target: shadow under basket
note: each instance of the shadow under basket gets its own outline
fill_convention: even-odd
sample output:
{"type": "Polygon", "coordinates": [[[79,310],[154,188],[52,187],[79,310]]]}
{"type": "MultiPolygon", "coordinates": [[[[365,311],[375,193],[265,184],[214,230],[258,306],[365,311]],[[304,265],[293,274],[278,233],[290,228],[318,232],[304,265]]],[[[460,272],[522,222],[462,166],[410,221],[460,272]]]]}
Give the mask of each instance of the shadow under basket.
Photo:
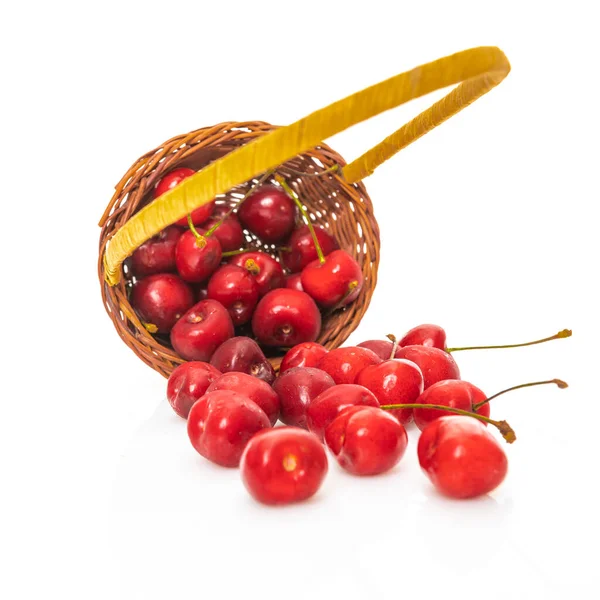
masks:
{"type": "MultiPolygon", "coordinates": [[[[103,217],[100,243],[99,276],[105,308],[123,341],[147,364],[166,377],[183,361],[172,348],[168,337],[149,333],[130,305],[128,298],[132,283],[132,276],[125,261],[120,282],[114,286],[107,284],[103,257],[108,240],[140,209],[149,202],[154,185],[166,172],[178,167],[188,167],[197,171],[239,147],[277,128],[264,122],[229,122],[204,128],[173,138],[137,160],[120,181],[103,217]]],[[[323,321],[318,342],[330,349],[340,346],[358,325],[369,305],[377,280],[380,247],[379,228],[374,216],[371,201],[362,182],[350,184],[345,181],[339,170],[323,174],[328,168],[342,167],[346,164],[341,156],[324,143],[280,165],[276,171],[283,176],[305,206],[313,224],[322,226],[335,237],[340,247],[350,253],[360,264],[364,278],[364,285],[358,297],[347,307],[331,312],[322,311],[323,321]]],[[[217,205],[235,206],[257,179],[255,179],[216,197],[217,205]]],[[[263,243],[245,230],[247,250],[263,250],[277,258],[274,247],[263,243]]],[[[286,349],[264,349],[276,371],[286,349]]]]}

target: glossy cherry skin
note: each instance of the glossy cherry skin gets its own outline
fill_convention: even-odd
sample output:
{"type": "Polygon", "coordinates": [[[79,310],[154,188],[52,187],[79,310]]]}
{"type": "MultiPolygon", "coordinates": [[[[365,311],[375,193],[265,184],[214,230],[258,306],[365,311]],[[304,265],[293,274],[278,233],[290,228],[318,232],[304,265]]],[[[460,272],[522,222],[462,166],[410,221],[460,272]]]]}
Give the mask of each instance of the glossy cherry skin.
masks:
{"type": "MultiPolygon", "coordinates": [[[[153,191],[153,197],[157,198],[167,191],[174,188],[182,181],[188,177],[195,174],[194,170],[187,168],[178,168],[169,172],[158,181],[153,191]]],[[[200,225],[210,217],[214,209],[214,200],[196,209],[191,214],[194,225],[200,225]]],[[[187,226],[187,217],[183,217],[176,222],[175,225],[187,226]]]]}
{"type": "Polygon", "coordinates": [[[280,366],[280,375],[292,368],[297,367],[316,367],[322,358],[329,351],[323,346],[316,342],[305,342],[297,345],[291,348],[285,355],[280,366]]]}
{"type": "Polygon", "coordinates": [[[460,379],[460,372],[458,366],[450,354],[437,348],[418,345],[413,345],[400,348],[396,351],[395,357],[409,360],[417,364],[423,374],[425,390],[433,384],[443,380],[452,379],[460,379]]]}
{"type": "Polygon", "coordinates": [[[219,390],[230,390],[248,398],[263,410],[269,419],[271,426],[277,422],[280,411],[280,401],[278,395],[269,384],[262,380],[245,373],[237,372],[230,372],[222,375],[211,383],[206,392],[211,392],[219,390]]]}
{"type": "Polygon", "coordinates": [[[393,416],[378,408],[363,406],[353,406],[344,409],[328,426],[325,431],[325,441],[341,466],[347,471],[355,475],[366,476],[381,474],[393,468],[404,455],[408,441],[406,430],[393,416]]]}
{"type": "Polygon", "coordinates": [[[217,269],[221,261],[222,255],[222,251],[218,240],[212,236],[204,238],[203,245],[199,245],[193,233],[189,230],[182,235],[177,244],[175,254],[177,271],[184,280],[195,283],[204,282],[217,269]]]}
{"type": "MultiPolygon", "coordinates": [[[[369,366],[362,370],[356,379],[356,383],[365,387],[374,393],[381,405],[415,403],[424,390],[424,383],[422,374],[418,366],[413,362],[403,359],[391,359],[376,365],[369,366]]],[[[407,424],[412,420],[413,410],[409,408],[393,409],[389,411],[400,423],[407,424]]]]}
{"type": "Polygon", "coordinates": [[[437,348],[442,350],[446,350],[446,334],[444,329],[437,325],[431,324],[424,324],[416,327],[407,332],[403,338],[399,342],[399,346],[420,345],[437,348]]]}
{"type": "Polygon", "coordinates": [[[255,500],[268,505],[279,505],[306,500],[318,491],[328,471],[327,457],[324,448],[315,436],[304,430],[292,427],[280,427],[257,433],[249,442],[240,463],[242,480],[246,488],[255,500]]]}
{"type": "Polygon", "coordinates": [[[219,390],[205,394],[191,408],[188,418],[187,430],[190,441],[197,452],[206,458],[222,466],[229,467],[237,467],[246,445],[252,436],[263,429],[270,428],[270,422],[264,411],[246,397],[229,390],[219,390]]]}
{"type": "Polygon", "coordinates": [[[198,399],[204,395],[211,384],[223,375],[211,365],[207,363],[198,361],[191,361],[179,365],[171,374],[168,380],[167,391],[167,398],[175,413],[186,420],[192,406],[198,399]]]}
{"type": "Polygon", "coordinates": [[[177,321],[194,303],[194,296],[190,287],[175,274],[156,274],[145,278],[135,283],[132,290],[130,301],[132,306],[143,322],[155,325],[160,333],[169,333],[177,321]]]}
{"type": "Polygon", "coordinates": [[[308,429],[322,440],[324,439],[324,432],[327,427],[337,416],[343,409],[349,406],[365,406],[380,407],[379,403],[373,393],[361,386],[352,384],[341,384],[328,389],[323,392],[311,401],[306,410],[307,421],[308,429]]]}
{"type": "Polygon", "coordinates": [[[358,347],[366,348],[372,351],[379,356],[382,360],[386,360],[390,359],[393,346],[392,341],[382,340],[369,340],[358,344],[358,347]]]}
{"type": "Polygon", "coordinates": [[[251,338],[244,336],[237,336],[228,340],[218,347],[214,353],[210,363],[222,373],[235,372],[245,373],[264,381],[270,385],[275,379],[275,372],[271,364],[265,356],[259,345],[251,338]]]}
{"type": "Polygon", "coordinates": [[[355,383],[356,379],[361,371],[368,366],[380,364],[383,360],[373,352],[365,348],[353,347],[345,347],[333,349],[323,356],[317,365],[317,368],[324,370],[332,377],[337,384],[350,384],[355,383]]]}
{"type": "Polygon", "coordinates": [[[186,360],[191,360],[208,362],[217,348],[224,342],[234,336],[234,327],[228,312],[220,303],[213,300],[207,299],[197,303],[179,319],[171,331],[171,344],[177,353],[186,360]]]}
{"type": "Polygon", "coordinates": [[[317,339],[321,330],[321,315],[317,306],[308,294],[294,290],[284,288],[271,291],[260,300],[257,306],[252,319],[252,330],[258,341],[266,346],[285,347],[291,347],[303,342],[311,342],[317,339]]]}
{"type": "Polygon", "coordinates": [[[281,188],[271,185],[263,185],[253,193],[242,203],[237,212],[240,222],[250,231],[266,243],[276,243],[288,237],[294,226],[296,215],[296,208],[294,202],[281,188]]]}
{"type": "Polygon", "coordinates": [[[288,370],[277,378],[273,384],[273,388],[279,397],[281,406],[280,420],[285,424],[308,429],[306,411],[308,406],[319,394],[336,385],[333,379],[325,372],[315,368],[307,367],[296,367],[288,370]]]}
{"type": "Polygon", "coordinates": [[[219,301],[229,312],[235,326],[242,325],[250,320],[259,298],[258,285],[255,279],[247,270],[235,265],[225,265],[216,270],[208,282],[208,298],[219,301]]]}
{"type": "MultiPolygon", "coordinates": [[[[281,256],[283,264],[290,272],[295,273],[301,272],[310,263],[318,259],[318,255],[314,243],[310,230],[307,225],[303,225],[293,232],[287,245],[292,250],[289,252],[283,252],[281,256]]],[[[315,234],[325,257],[339,247],[336,240],[323,227],[314,227],[315,234]]]]}
{"type": "Polygon", "coordinates": [[[166,273],[175,271],[176,267],[175,258],[175,250],[177,243],[183,232],[181,229],[175,226],[171,226],[166,228],[136,249],[131,256],[131,265],[133,273],[139,277],[160,273],[166,273]]]}
{"type": "MultiPolygon", "coordinates": [[[[225,218],[219,227],[210,235],[215,237],[219,242],[223,252],[228,252],[240,249],[244,245],[245,239],[243,230],[238,220],[234,215],[230,215],[229,217],[225,218]]],[[[203,223],[203,228],[208,231],[219,221],[221,217],[209,219],[203,223]]]]}
{"type": "Polygon", "coordinates": [[[230,263],[245,268],[255,277],[259,288],[259,295],[263,296],[271,290],[285,287],[285,277],[282,267],[277,261],[267,254],[262,252],[248,252],[232,257],[230,263]]]}
{"type": "Polygon", "coordinates": [[[301,282],[304,289],[319,305],[325,307],[344,306],[354,301],[362,289],[364,279],[359,263],[343,250],[335,250],[325,257],[325,261],[322,265],[317,259],[302,270],[301,282]]]}
{"type": "Polygon", "coordinates": [[[300,291],[304,291],[301,282],[301,274],[297,273],[285,277],[286,279],[285,288],[294,289],[300,291]]]}
{"type": "MultiPolygon", "coordinates": [[[[469,382],[460,380],[444,380],[434,384],[425,390],[415,402],[421,404],[430,404],[441,405],[473,412],[473,405],[485,400],[486,396],[484,392],[469,382]]],[[[451,413],[438,409],[415,408],[413,412],[417,427],[422,430],[433,421],[451,413]]],[[[484,405],[476,412],[487,417],[490,413],[489,403],[484,405]]]]}
{"type": "Polygon", "coordinates": [[[500,444],[487,428],[475,419],[465,416],[444,416],[430,423],[421,434],[418,444],[418,454],[420,466],[439,492],[450,497],[460,499],[476,497],[489,493],[500,485],[506,476],[508,468],[507,458],[500,444]]]}

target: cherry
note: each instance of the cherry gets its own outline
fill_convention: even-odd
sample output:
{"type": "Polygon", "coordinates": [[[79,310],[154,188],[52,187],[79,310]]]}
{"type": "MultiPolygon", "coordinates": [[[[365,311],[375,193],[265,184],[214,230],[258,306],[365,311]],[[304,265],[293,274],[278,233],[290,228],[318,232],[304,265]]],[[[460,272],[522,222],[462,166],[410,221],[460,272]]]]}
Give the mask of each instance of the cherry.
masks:
{"type": "Polygon", "coordinates": [[[351,406],[343,410],[328,426],[325,431],[325,441],[341,466],[347,471],[355,475],[365,476],[378,474],[388,471],[396,465],[405,453],[408,441],[406,430],[394,417],[378,408],[366,406],[351,406]]]}
{"type": "Polygon", "coordinates": [[[313,435],[301,429],[290,427],[280,427],[273,429],[259,432],[248,443],[241,460],[241,474],[244,485],[249,492],[257,501],[270,505],[285,504],[306,500],[318,491],[328,471],[327,457],[324,448],[313,435]]]}
{"type": "Polygon", "coordinates": [[[176,352],[183,358],[187,360],[203,361],[207,362],[219,346],[234,335],[234,327],[228,312],[219,302],[208,299],[197,303],[180,318],[171,330],[171,343],[176,352]]]}
{"type": "Polygon", "coordinates": [[[285,277],[282,267],[277,261],[267,254],[262,252],[247,252],[233,257],[230,262],[235,265],[247,269],[255,278],[259,287],[259,295],[263,296],[270,291],[274,289],[285,287],[285,277]]]}
{"type": "Polygon", "coordinates": [[[263,185],[246,198],[238,209],[238,217],[241,223],[264,242],[269,243],[276,243],[287,237],[293,229],[296,216],[296,211],[293,200],[280,188],[273,185],[263,185]]]}
{"type": "Polygon", "coordinates": [[[213,274],[208,284],[208,297],[218,301],[228,310],[235,326],[248,322],[251,318],[259,297],[258,286],[255,279],[246,269],[233,265],[224,265],[213,274]]]}
{"type": "Polygon", "coordinates": [[[321,316],[317,306],[308,294],[294,290],[284,288],[274,290],[266,294],[258,303],[252,319],[252,330],[259,342],[267,346],[290,347],[303,342],[311,342],[316,340],[321,330],[321,316]]]}
{"type": "Polygon", "coordinates": [[[214,353],[210,362],[216,368],[223,373],[234,372],[245,373],[271,384],[275,379],[275,372],[272,366],[257,343],[251,338],[243,336],[238,336],[230,339],[221,344],[214,353]]]}
{"type": "Polygon", "coordinates": [[[219,390],[205,394],[192,406],[188,417],[187,430],[190,441],[197,452],[206,458],[220,465],[227,467],[237,467],[247,442],[255,433],[270,427],[270,422],[264,411],[248,398],[230,390],[219,390]]]}
{"type": "MultiPolygon", "coordinates": [[[[311,232],[307,225],[303,225],[293,232],[288,243],[289,251],[283,252],[281,256],[283,265],[292,273],[296,273],[300,272],[309,264],[319,258],[311,232]]],[[[323,227],[317,227],[313,229],[324,256],[326,256],[339,247],[335,239],[323,227]]]]}
{"type": "Polygon", "coordinates": [[[424,381],[424,390],[439,381],[450,379],[460,379],[460,372],[458,367],[451,355],[437,348],[417,345],[413,345],[400,348],[395,353],[396,358],[400,358],[409,360],[416,364],[420,369],[423,375],[424,381]]]}
{"type": "MultiPolygon", "coordinates": [[[[389,359],[379,364],[368,366],[361,371],[356,379],[356,383],[365,387],[374,393],[380,404],[384,405],[416,402],[424,388],[423,376],[418,366],[414,363],[405,359],[389,359]]],[[[412,419],[412,409],[400,409],[390,411],[401,424],[408,424],[412,419]]]]}
{"type": "Polygon", "coordinates": [[[349,406],[359,405],[379,407],[379,403],[373,393],[361,386],[352,384],[341,384],[328,389],[323,392],[311,401],[306,410],[307,424],[309,430],[323,440],[325,429],[342,410],[349,406]]]}
{"type": "Polygon", "coordinates": [[[320,393],[336,385],[334,381],[328,374],[321,370],[309,367],[295,367],[285,371],[274,381],[273,388],[279,397],[281,405],[280,420],[286,424],[308,429],[306,413],[307,407],[320,393]]]}
{"type": "Polygon", "coordinates": [[[364,368],[381,363],[382,359],[373,352],[365,348],[353,347],[335,348],[323,356],[317,365],[317,368],[324,370],[332,377],[337,384],[350,384],[355,383],[357,377],[364,368]]]}
{"type": "Polygon", "coordinates": [[[194,303],[194,296],[190,287],[175,274],[156,274],[138,281],[134,284],[131,294],[130,301],[132,306],[151,333],[169,333],[177,321],[194,303]]]}
{"type": "Polygon", "coordinates": [[[243,246],[245,240],[243,230],[238,220],[233,214],[224,218],[220,216],[217,218],[211,218],[203,223],[203,227],[208,231],[213,230],[211,234],[219,241],[223,252],[235,251],[243,246]]]}
{"type": "MultiPolygon", "coordinates": [[[[161,195],[177,186],[182,181],[188,177],[195,174],[194,170],[187,168],[178,168],[169,172],[158,181],[153,191],[153,197],[157,198],[161,195]]],[[[191,216],[192,220],[195,225],[201,224],[211,216],[214,208],[214,200],[192,211],[191,216]]],[[[187,217],[184,217],[175,222],[176,225],[187,226],[187,217]]]]}
{"type": "Polygon", "coordinates": [[[187,281],[197,283],[205,281],[218,267],[221,261],[222,251],[218,240],[214,237],[196,237],[196,233],[188,229],[180,238],[176,246],[175,255],[177,270],[183,279],[187,281]]]}
{"type": "Polygon", "coordinates": [[[206,392],[211,392],[219,390],[230,390],[248,398],[263,410],[269,419],[271,425],[276,424],[280,411],[280,401],[278,395],[269,384],[262,380],[242,372],[230,372],[222,375],[211,383],[206,392]]]}
{"type": "Polygon", "coordinates": [[[304,291],[301,282],[301,275],[297,273],[287,276],[286,275],[285,286],[286,288],[293,289],[300,291],[304,291]]]}
{"type": "Polygon", "coordinates": [[[174,225],[166,228],[136,249],[131,256],[131,266],[134,274],[139,277],[146,276],[151,274],[171,272],[176,270],[175,255],[175,248],[178,241],[182,234],[182,230],[174,225]]]}
{"type": "Polygon", "coordinates": [[[474,497],[489,493],[501,484],[507,473],[508,463],[505,453],[496,439],[483,425],[468,417],[445,416],[435,420],[426,427],[418,440],[418,454],[420,466],[439,492],[453,498],[461,499],[474,497]]]}
{"type": "Polygon", "coordinates": [[[167,398],[175,413],[186,420],[192,406],[198,399],[204,395],[211,384],[221,377],[221,373],[211,365],[205,362],[191,361],[182,364],[175,368],[168,379],[167,392],[167,398]]]}
{"type": "Polygon", "coordinates": [[[324,307],[331,307],[344,306],[354,301],[361,291],[364,280],[360,266],[356,260],[343,250],[335,250],[322,260],[314,261],[304,268],[301,275],[301,282],[304,289],[318,304],[324,307]]]}
{"type": "Polygon", "coordinates": [[[307,342],[296,345],[285,354],[280,366],[280,375],[289,369],[296,367],[316,367],[323,356],[328,353],[328,350],[320,344],[315,342],[307,342]]]}
{"type": "Polygon", "coordinates": [[[390,358],[393,345],[391,341],[383,340],[369,340],[356,345],[359,347],[366,348],[372,351],[385,361],[390,358]]]}

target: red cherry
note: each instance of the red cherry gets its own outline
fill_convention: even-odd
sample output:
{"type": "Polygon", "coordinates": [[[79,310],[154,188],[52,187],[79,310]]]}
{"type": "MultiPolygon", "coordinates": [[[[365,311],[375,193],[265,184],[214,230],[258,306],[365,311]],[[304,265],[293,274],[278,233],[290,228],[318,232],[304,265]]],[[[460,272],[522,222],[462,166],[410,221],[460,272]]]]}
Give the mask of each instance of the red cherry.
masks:
{"type": "Polygon", "coordinates": [[[336,385],[333,379],[325,372],[315,368],[305,367],[296,367],[288,370],[277,378],[273,384],[273,388],[279,397],[281,405],[280,419],[283,423],[307,429],[306,410],[311,401],[324,391],[336,385]]]}
{"type": "Polygon", "coordinates": [[[271,290],[284,287],[285,285],[285,277],[282,267],[277,261],[267,254],[262,252],[248,252],[232,257],[230,263],[242,267],[248,270],[255,278],[259,287],[259,295],[263,296],[271,290]]]}
{"type": "Polygon", "coordinates": [[[205,281],[218,267],[221,261],[222,251],[218,241],[214,236],[207,237],[203,237],[201,241],[197,239],[192,231],[188,229],[180,238],[177,244],[175,254],[177,270],[183,279],[187,281],[197,283],[205,281]]]}
{"type": "Polygon", "coordinates": [[[438,325],[430,324],[424,324],[416,327],[407,332],[403,338],[399,342],[399,346],[419,345],[438,348],[442,350],[446,350],[446,334],[444,329],[438,325]]]}
{"type": "MultiPolygon", "coordinates": [[[[172,170],[160,179],[157,183],[153,191],[153,197],[157,198],[164,193],[178,185],[182,181],[196,172],[191,169],[182,167],[172,170]]],[[[193,223],[197,225],[201,224],[212,215],[214,207],[214,200],[194,210],[191,214],[193,223]]],[[[187,217],[184,217],[175,222],[176,225],[187,226],[187,217]]]]}
{"type": "Polygon", "coordinates": [[[215,351],[220,345],[234,335],[234,327],[228,312],[220,303],[210,299],[198,302],[179,319],[171,331],[171,344],[176,351],[183,359],[208,362],[215,351]]]}
{"type": "Polygon", "coordinates": [[[253,339],[243,336],[236,336],[221,344],[214,353],[211,359],[211,364],[222,373],[233,372],[238,372],[245,373],[262,380],[266,382],[270,385],[275,379],[275,372],[272,366],[257,343],[253,339]]]}
{"type": "Polygon", "coordinates": [[[384,360],[388,360],[391,355],[393,345],[392,342],[385,340],[369,340],[358,344],[358,347],[366,348],[372,351],[384,360]]]}
{"type": "Polygon", "coordinates": [[[187,419],[190,410],[193,404],[201,397],[205,394],[208,388],[213,382],[221,377],[221,373],[208,363],[196,361],[191,361],[179,365],[171,374],[168,380],[167,391],[167,398],[174,411],[182,418],[187,419]]]}
{"type": "Polygon", "coordinates": [[[194,297],[191,288],[175,274],[156,274],[140,280],[134,284],[130,299],[131,305],[145,323],[156,326],[158,333],[169,333],[177,321],[194,303],[194,297]]]}
{"type": "MultiPolygon", "coordinates": [[[[228,252],[237,250],[243,246],[245,240],[243,230],[238,220],[234,215],[230,215],[229,217],[225,218],[221,224],[215,229],[211,235],[215,237],[219,242],[223,252],[228,252]]],[[[211,218],[203,223],[203,228],[208,231],[219,222],[222,215],[217,218],[211,218]]]]}
{"type": "Polygon", "coordinates": [[[304,291],[301,282],[301,275],[297,273],[287,276],[286,275],[286,280],[285,287],[290,289],[294,289],[298,291],[304,291]]]}
{"type": "Polygon", "coordinates": [[[489,493],[501,484],[507,474],[508,462],[505,454],[499,443],[489,431],[475,419],[464,416],[445,416],[435,420],[427,426],[419,438],[418,447],[418,454],[420,466],[439,492],[451,497],[461,499],[474,497],[489,493]]]}
{"type": "Polygon", "coordinates": [[[187,428],[189,438],[196,451],[206,458],[220,465],[227,467],[237,467],[247,443],[254,434],[270,427],[269,420],[264,411],[248,398],[229,390],[220,390],[207,393],[194,404],[189,412],[187,428]]]}
{"type": "Polygon", "coordinates": [[[182,230],[174,226],[166,228],[136,249],[131,256],[131,266],[134,274],[139,277],[146,276],[151,274],[171,272],[176,270],[175,255],[175,248],[178,241],[182,234],[182,230]]]}
{"type": "Polygon", "coordinates": [[[396,465],[404,455],[408,441],[405,428],[392,416],[378,408],[361,406],[353,406],[345,409],[330,423],[325,432],[325,441],[341,466],[347,471],[353,474],[362,476],[375,475],[388,471],[396,465]]]}
{"type": "Polygon", "coordinates": [[[348,384],[355,383],[357,376],[362,370],[368,366],[380,364],[383,360],[373,352],[365,348],[353,347],[345,347],[332,350],[323,356],[317,365],[317,368],[324,370],[332,377],[337,384],[348,384]]]}
{"type": "Polygon", "coordinates": [[[219,390],[230,390],[248,398],[263,410],[269,419],[271,425],[275,424],[279,416],[280,408],[280,401],[278,395],[268,383],[245,373],[237,372],[230,372],[222,375],[209,385],[207,392],[211,392],[219,390]]]}
{"type": "Polygon", "coordinates": [[[348,253],[342,250],[335,250],[325,257],[324,262],[314,261],[303,269],[301,276],[301,282],[304,289],[318,304],[324,307],[344,306],[355,300],[362,288],[364,279],[360,266],[348,253]]]}
{"type": "MultiPolygon", "coordinates": [[[[318,259],[318,255],[311,232],[307,225],[303,225],[293,232],[287,245],[291,251],[282,253],[282,261],[284,266],[292,273],[297,273],[301,271],[310,263],[318,259]]],[[[336,240],[322,227],[314,227],[315,234],[324,256],[326,256],[339,247],[336,240]]]]}
{"type": "Polygon", "coordinates": [[[289,369],[296,367],[316,367],[324,355],[328,353],[328,350],[320,344],[315,342],[307,342],[296,345],[285,354],[280,366],[280,375],[289,369]]]}
{"type": "Polygon", "coordinates": [[[259,297],[258,286],[255,279],[246,269],[233,265],[224,265],[213,274],[208,283],[208,297],[218,301],[228,310],[235,326],[248,322],[251,318],[259,297]]]}
{"type": "MultiPolygon", "coordinates": [[[[365,387],[374,393],[381,405],[415,403],[423,391],[424,385],[423,376],[418,366],[413,362],[403,359],[391,359],[375,365],[368,366],[361,371],[356,379],[356,383],[365,387]]],[[[412,409],[405,408],[388,411],[402,424],[409,423],[412,419],[412,409]]]]}
{"type": "Polygon", "coordinates": [[[313,435],[301,429],[290,427],[278,427],[255,435],[248,444],[241,460],[241,473],[243,482],[247,490],[257,501],[270,505],[285,504],[302,501],[314,495],[320,487],[328,470],[327,458],[324,448],[313,435]]]}
{"type": "Polygon", "coordinates": [[[238,210],[238,217],[241,223],[264,242],[269,243],[276,243],[287,237],[292,231],[296,216],[296,209],[293,201],[281,188],[271,185],[263,185],[250,195],[241,205],[238,210]]]}
{"type": "Polygon", "coordinates": [[[321,330],[321,316],[317,306],[308,294],[294,290],[284,288],[271,291],[260,300],[257,306],[252,319],[252,330],[259,342],[267,346],[290,347],[303,342],[311,342],[316,340],[321,330]]]}
{"type": "Polygon", "coordinates": [[[325,429],[344,408],[355,405],[379,407],[379,403],[373,393],[361,386],[352,384],[341,384],[328,389],[317,396],[308,406],[306,411],[307,423],[309,430],[323,440],[325,429]]]}
{"type": "Polygon", "coordinates": [[[399,348],[395,354],[396,358],[401,358],[409,360],[417,364],[423,374],[425,390],[433,384],[443,380],[454,379],[460,379],[460,374],[458,366],[451,355],[444,351],[437,348],[416,345],[399,348]]]}

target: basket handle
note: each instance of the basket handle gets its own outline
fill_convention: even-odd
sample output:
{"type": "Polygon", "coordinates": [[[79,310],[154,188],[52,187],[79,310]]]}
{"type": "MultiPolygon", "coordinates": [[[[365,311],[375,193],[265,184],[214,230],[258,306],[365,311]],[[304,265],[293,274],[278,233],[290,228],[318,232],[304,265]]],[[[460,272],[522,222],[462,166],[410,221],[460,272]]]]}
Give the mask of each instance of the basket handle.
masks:
{"type": "Polygon", "coordinates": [[[351,184],[371,174],[378,166],[397,152],[458,112],[500,83],[510,71],[510,64],[502,51],[495,47],[479,47],[460,52],[423,65],[374,85],[325,107],[290,125],[275,130],[235,150],[207,166],[139,211],[110,239],[104,255],[105,279],[111,286],[120,282],[122,262],[141,244],[193,210],[232,188],[313,148],[330,137],[354,125],[411,100],[452,85],[460,84],[446,96],[364,154],[343,168],[342,175],[351,184]]]}

